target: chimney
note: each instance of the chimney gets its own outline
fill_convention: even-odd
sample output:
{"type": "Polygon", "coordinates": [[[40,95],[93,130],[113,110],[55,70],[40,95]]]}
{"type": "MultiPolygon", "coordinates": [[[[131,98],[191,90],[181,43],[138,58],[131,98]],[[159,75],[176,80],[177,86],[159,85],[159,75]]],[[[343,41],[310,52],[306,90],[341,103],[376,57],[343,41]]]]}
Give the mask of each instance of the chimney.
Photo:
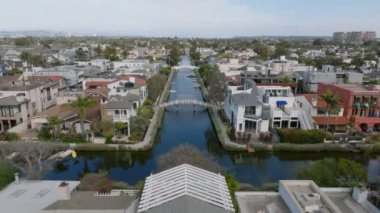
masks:
{"type": "Polygon", "coordinates": [[[62,182],[59,186],[60,200],[70,200],[70,193],[71,195],[69,184],[66,182],[62,182]]]}
{"type": "Polygon", "coordinates": [[[16,173],[14,174],[15,178],[15,183],[18,184],[19,184],[19,173],[16,173]]]}

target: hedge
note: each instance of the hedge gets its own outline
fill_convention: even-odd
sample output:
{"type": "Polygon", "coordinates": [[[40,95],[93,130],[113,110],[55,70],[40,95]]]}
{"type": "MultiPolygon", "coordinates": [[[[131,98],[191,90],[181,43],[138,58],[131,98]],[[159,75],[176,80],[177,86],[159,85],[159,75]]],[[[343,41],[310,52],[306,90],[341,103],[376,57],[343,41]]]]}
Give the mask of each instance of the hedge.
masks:
{"type": "Polygon", "coordinates": [[[280,137],[281,141],[282,142],[286,143],[303,144],[314,144],[323,143],[325,138],[329,138],[329,134],[323,131],[319,130],[310,130],[290,129],[277,129],[277,132],[280,137]]]}

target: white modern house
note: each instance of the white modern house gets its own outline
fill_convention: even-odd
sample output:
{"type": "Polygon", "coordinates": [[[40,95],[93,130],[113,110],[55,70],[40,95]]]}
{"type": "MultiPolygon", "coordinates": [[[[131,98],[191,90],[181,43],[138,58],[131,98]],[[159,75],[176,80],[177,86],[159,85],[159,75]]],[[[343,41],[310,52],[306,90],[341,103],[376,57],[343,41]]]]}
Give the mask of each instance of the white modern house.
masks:
{"type": "Polygon", "coordinates": [[[148,67],[150,63],[149,60],[131,60],[127,59],[129,60],[115,61],[113,63],[113,67],[114,69],[118,69],[123,67],[133,69],[131,70],[143,69],[148,67]]]}
{"type": "Polygon", "coordinates": [[[293,94],[290,87],[276,86],[257,86],[257,93],[259,97],[261,97],[264,103],[270,105],[270,120],[271,118],[270,126],[273,128],[291,128],[312,129],[313,127],[309,122],[306,115],[298,106],[296,102],[293,94]]]}
{"type": "Polygon", "coordinates": [[[87,66],[85,65],[92,66],[98,66],[102,72],[105,72],[111,70],[113,66],[109,59],[92,59],[94,60],[86,61],[77,61],[74,63],[80,66],[87,66]]]}
{"type": "Polygon", "coordinates": [[[228,86],[227,97],[224,106],[224,110],[227,117],[235,129],[236,132],[243,132],[250,133],[257,136],[260,132],[269,132],[269,127],[270,109],[268,105],[265,105],[263,101],[256,95],[256,88],[252,88],[250,85],[246,84],[244,88],[237,86],[228,86]]]}
{"type": "Polygon", "coordinates": [[[229,121],[230,121],[236,132],[250,133],[254,136],[260,134],[260,132],[268,132],[270,127],[273,128],[290,128],[313,129],[313,125],[304,112],[299,108],[291,91],[291,87],[275,86],[258,86],[251,80],[246,80],[244,86],[228,86],[228,88],[224,108],[225,113],[229,121]]]}

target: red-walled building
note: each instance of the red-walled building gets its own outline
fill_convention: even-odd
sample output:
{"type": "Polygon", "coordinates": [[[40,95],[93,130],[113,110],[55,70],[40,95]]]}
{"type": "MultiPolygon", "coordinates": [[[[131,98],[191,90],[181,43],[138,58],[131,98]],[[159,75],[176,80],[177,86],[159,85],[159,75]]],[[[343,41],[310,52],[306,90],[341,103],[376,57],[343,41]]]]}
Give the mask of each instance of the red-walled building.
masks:
{"type": "Polygon", "coordinates": [[[372,86],[368,86],[349,84],[332,84],[318,83],[318,95],[323,95],[329,89],[336,93],[340,98],[341,103],[344,110],[342,116],[347,118],[356,128],[361,130],[366,131],[370,129],[380,130],[380,91],[372,86]]]}

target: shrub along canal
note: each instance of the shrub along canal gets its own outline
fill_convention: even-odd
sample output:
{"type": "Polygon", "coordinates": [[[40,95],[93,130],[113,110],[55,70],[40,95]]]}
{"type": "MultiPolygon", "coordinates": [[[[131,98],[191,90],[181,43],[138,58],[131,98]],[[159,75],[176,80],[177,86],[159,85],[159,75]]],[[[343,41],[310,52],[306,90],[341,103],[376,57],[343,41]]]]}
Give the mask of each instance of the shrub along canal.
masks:
{"type": "MultiPolygon", "coordinates": [[[[256,153],[228,152],[223,150],[214,132],[208,112],[200,108],[194,111],[192,106],[180,106],[177,111],[176,108],[168,108],[165,113],[154,147],[150,150],[141,152],[78,152],[78,157],[75,159],[70,158],[57,163],[54,169],[45,175],[45,179],[53,179],[75,180],[80,179],[85,173],[92,172],[109,172],[111,179],[118,181],[124,181],[134,185],[137,181],[142,180],[153,172],[155,172],[157,158],[161,155],[182,144],[189,144],[195,146],[201,150],[207,152],[216,158],[220,165],[228,171],[235,173],[236,178],[241,182],[253,184],[259,186],[267,182],[276,182],[282,179],[292,179],[296,178],[295,171],[299,168],[307,167],[317,160],[324,158],[331,158],[336,160],[340,158],[352,159],[369,166],[369,174],[374,175],[380,174],[379,160],[365,158],[362,154],[346,153],[256,153]]],[[[174,77],[169,100],[174,100],[186,96],[202,100],[202,95],[200,90],[197,86],[196,80],[188,76],[195,74],[191,69],[181,69],[174,77]]],[[[183,57],[181,65],[190,65],[189,58],[183,57]]]]}

